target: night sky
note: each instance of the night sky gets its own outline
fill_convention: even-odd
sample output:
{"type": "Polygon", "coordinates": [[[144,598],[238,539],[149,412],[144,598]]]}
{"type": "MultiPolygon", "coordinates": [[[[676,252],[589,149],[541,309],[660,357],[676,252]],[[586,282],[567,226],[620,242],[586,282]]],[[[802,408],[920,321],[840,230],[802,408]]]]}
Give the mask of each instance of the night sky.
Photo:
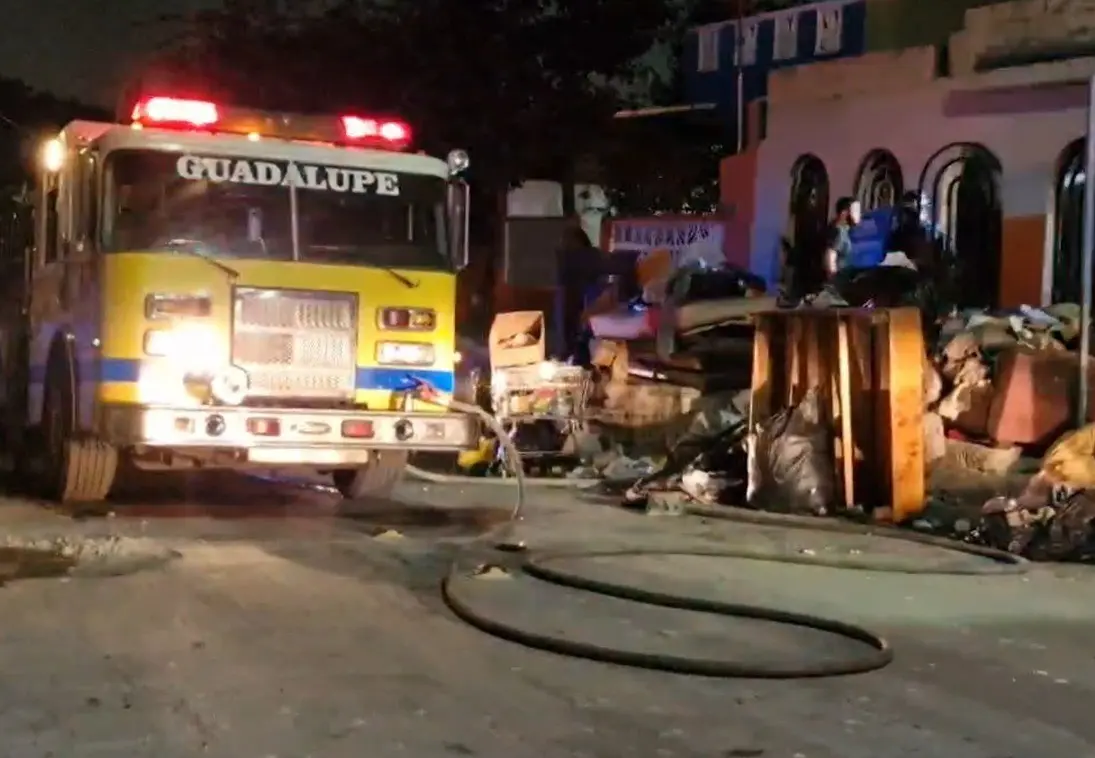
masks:
{"type": "Polygon", "coordinates": [[[33,86],[93,104],[114,107],[118,89],[128,72],[156,47],[155,19],[162,14],[183,13],[217,5],[220,0],[0,0],[0,18],[3,24],[0,43],[0,76],[23,79],[33,86]]]}

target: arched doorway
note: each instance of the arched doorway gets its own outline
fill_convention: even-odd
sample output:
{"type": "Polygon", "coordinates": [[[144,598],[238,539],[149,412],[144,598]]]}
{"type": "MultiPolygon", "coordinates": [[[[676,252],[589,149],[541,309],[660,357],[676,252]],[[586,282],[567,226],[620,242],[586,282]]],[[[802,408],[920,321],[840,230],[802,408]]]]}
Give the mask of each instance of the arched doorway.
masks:
{"type": "Polygon", "coordinates": [[[792,168],[792,181],[789,207],[788,240],[790,247],[787,260],[796,272],[796,289],[803,288],[802,294],[815,289],[823,281],[822,263],[829,208],[829,177],[824,163],[816,155],[804,154],[797,159],[792,168]]]}
{"type": "Polygon", "coordinates": [[[904,192],[903,174],[899,161],[890,151],[883,149],[872,149],[864,158],[860,166],[855,185],[854,196],[860,203],[864,212],[897,204],[904,192]]]}
{"type": "Polygon", "coordinates": [[[929,222],[932,232],[950,269],[953,295],[961,306],[994,308],[998,301],[1001,269],[1002,207],[1000,196],[1000,180],[1002,169],[999,159],[985,147],[975,143],[962,142],[946,145],[928,159],[919,178],[921,213],[929,222]]]}
{"type": "Polygon", "coordinates": [[[1083,225],[1083,209],[1086,180],[1085,169],[1085,143],[1081,138],[1071,143],[1062,151],[1057,164],[1055,188],[1052,285],[1052,303],[1068,302],[1076,303],[1081,300],[1083,225]]]}

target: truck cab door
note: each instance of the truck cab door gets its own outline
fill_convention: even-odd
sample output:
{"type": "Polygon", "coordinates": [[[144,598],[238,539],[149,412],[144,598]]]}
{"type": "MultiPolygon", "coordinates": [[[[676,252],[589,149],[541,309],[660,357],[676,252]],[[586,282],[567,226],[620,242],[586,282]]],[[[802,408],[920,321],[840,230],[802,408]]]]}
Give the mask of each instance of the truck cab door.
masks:
{"type": "Polygon", "coordinates": [[[35,208],[35,243],[27,265],[26,339],[29,375],[27,399],[27,421],[32,425],[40,422],[44,395],[44,378],[52,340],[57,331],[65,327],[63,293],[64,263],[72,222],[70,210],[72,161],[71,150],[59,140],[53,140],[44,147],[38,163],[35,208]]]}
{"type": "Polygon", "coordinates": [[[37,218],[34,253],[27,269],[29,299],[28,308],[32,330],[35,334],[44,323],[58,323],[72,317],[85,301],[88,282],[97,260],[95,240],[98,226],[97,157],[93,150],[66,147],[62,164],[56,171],[44,166],[40,172],[36,211],[37,218]]]}
{"type": "MultiPolygon", "coordinates": [[[[46,324],[59,322],[62,313],[61,288],[64,253],[67,241],[66,228],[69,224],[66,217],[65,208],[69,190],[67,173],[72,163],[66,159],[63,165],[55,170],[43,163],[39,168],[35,214],[36,218],[35,244],[28,271],[28,314],[30,330],[35,341],[46,324]]],[[[38,356],[32,354],[32,363],[37,363],[38,356]]]]}

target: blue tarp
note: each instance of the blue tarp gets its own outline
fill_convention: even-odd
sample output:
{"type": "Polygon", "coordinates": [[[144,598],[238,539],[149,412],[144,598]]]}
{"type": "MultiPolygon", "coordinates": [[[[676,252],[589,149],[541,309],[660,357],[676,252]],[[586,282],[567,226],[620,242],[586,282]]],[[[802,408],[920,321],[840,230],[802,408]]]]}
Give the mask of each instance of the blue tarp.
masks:
{"type": "Polygon", "coordinates": [[[860,222],[850,232],[852,251],[847,266],[851,268],[869,268],[879,265],[888,251],[888,246],[894,231],[897,218],[895,208],[890,206],[872,210],[864,213],[860,222]]]}

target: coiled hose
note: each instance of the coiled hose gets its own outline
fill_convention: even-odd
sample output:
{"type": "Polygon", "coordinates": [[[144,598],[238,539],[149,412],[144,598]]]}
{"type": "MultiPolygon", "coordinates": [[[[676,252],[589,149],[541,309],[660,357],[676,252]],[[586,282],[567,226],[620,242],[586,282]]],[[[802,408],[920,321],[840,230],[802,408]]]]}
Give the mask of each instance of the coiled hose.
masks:
{"type": "MultiPolygon", "coordinates": [[[[522,554],[513,568],[525,575],[552,584],[638,603],[728,617],[745,618],[786,624],[838,636],[863,644],[869,650],[851,659],[819,662],[813,665],[740,662],[649,653],[617,649],[531,631],[486,616],[461,597],[456,586],[468,575],[456,560],[441,583],[443,601],[458,618],[485,633],[535,649],[588,660],[673,673],[724,678],[792,679],[828,677],[870,672],[887,666],[895,657],[886,639],[860,626],[838,620],[777,609],[671,594],[595,579],[557,567],[561,562],[597,558],[620,558],[664,555],[735,558],[855,569],[939,574],[1010,573],[1025,570],[1027,563],[1019,557],[1003,552],[915,533],[844,524],[835,525],[808,518],[764,514],[734,508],[728,512],[696,506],[687,510],[695,515],[751,523],[832,532],[865,534],[949,549],[990,559],[997,569],[989,572],[958,567],[911,571],[893,566],[833,558],[817,558],[795,555],[774,555],[745,550],[644,549],[528,555],[525,543],[511,541],[513,531],[523,515],[526,487],[518,452],[496,419],[479,407],[453,400],[448,403],[450,409],[479,416],[497,435],[515,475],[513,479],[495,480],[516,485],[516,500],[507,523],[486,537],[495,549],[522,554]]],[[[575,488],[582,486],[572,480],[567,484],[575,488]]]]}

